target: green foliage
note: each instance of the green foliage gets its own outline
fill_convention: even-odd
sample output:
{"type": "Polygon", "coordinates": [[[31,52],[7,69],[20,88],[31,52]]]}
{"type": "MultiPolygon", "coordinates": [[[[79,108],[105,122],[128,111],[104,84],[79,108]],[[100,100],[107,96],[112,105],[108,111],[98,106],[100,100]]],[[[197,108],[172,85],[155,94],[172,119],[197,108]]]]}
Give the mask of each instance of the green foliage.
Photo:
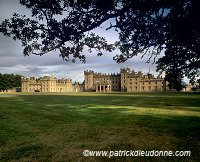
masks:
{"type": "Polygon", "coordinates": [[[20,4],[26,6],[32,13],[33,20],[15,13],[11,19],[7,19],[2,22],[0,26],[0,32],[15,39],[21,40],[24,50],[24,55],[28,55],[32,54],[39,55],[43,55],[51,51],[56,50],[60,51],[60,56],[65,60],[75,62],[77,58],[84,63],[86,58],[82,52],[84,47],[88,47],[90,52],[95,49],[98,56],[102,55],[104,51],[112,51],[117,48],[121,51],[113,59],[120,63],[125,61],[141,53],[145,54],[149,54],[149,59],[153,58],[155,60],[162,51],[166,54],[162,57],[162,55],[157,62],[159,71],[171,71],[172,62],[176,60],[175,68],[180,69],[184,75],[194,80],[199,75],[200,61],[200,13],[198,1],[194,0],[169,0],[165,1],[161,0],[136,0],[132,1],[124,0],[107,0],[105,6],[105,2],[101,0],[87,0],[89,1],[73,0],[20,0],[20,4]],[[105,39],[90,32],[109,19],[112,20],[107,30],[113,29],[119,32],[119,41],[109,45],[105,39]]]}
{"type": "Polygon", "coordinates": [[[23,76],[16,74],[17,75],[11,74],[1,74],[0,72],[0,91],[4,91],[10,88],[22,87],[21,86],[21,77],[23,76]]]}
{"type": "Polygon", "coordinates": [[[178,91],[178,92],[182,90],[185,86],[185,83],[183,81],[183,75],[184,77],[182,70],[181,72],[180,68],[177,68],[175,64],[177,63],[174,61],[172,61],[170,68],[171,69],[166,69],[166,75],[165,80],[168,81],[169,84],[167,85],[170,89],[174,89],[178,91]]]}

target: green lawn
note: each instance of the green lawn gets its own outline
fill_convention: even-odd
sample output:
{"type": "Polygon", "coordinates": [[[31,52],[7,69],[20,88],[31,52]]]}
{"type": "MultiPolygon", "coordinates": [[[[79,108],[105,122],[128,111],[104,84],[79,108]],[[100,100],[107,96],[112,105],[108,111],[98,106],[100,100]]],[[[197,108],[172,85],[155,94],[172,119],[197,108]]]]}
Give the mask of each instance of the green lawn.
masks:
{"type": "Polygon", "coordinates": [[[90,161],[184,161],[199,161],[200,155],[200,94],[184,93],[67,93],[29,93],[20,93],[12,94],[0,93],[0,161],[90,161]],[[145,150],[168,150],[177,151],[187,150],[191,151],[191,157],[117,157],[113,158],[103,157],[84,157],[82,153],[85,149],[90,150],[145,150]]]}

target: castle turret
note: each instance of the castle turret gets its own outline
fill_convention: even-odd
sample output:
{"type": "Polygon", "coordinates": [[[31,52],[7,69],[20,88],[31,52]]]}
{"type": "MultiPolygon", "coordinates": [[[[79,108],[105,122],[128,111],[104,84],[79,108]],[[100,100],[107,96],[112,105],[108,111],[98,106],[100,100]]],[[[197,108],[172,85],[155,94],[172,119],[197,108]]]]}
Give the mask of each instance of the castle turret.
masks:
{"type": "Polygon", "coordinates": [[[128,75],[130,72],[130,68],[122,68],[120,69],[121,81],[121,91],[127,91],[127,79],[128,75]]]}
{"type": "Polygon", "coordinates": [[[93,83],[94,71],[90,70],[86,70],[88,71],[84,71],[84,77],[85,83],[84,87],[85,91],[93,91],[94,90],[93,83]]]}

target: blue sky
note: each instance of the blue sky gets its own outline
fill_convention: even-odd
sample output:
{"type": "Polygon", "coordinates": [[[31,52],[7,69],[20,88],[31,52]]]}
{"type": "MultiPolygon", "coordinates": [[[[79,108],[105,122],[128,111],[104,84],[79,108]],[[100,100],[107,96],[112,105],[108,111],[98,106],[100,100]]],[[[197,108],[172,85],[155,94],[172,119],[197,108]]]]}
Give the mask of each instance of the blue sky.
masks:
{"type": "MultiPolygon", "coordinates": [[[[140,60],[141,55],[133,58],[124,63],[118,64],[113,60],[113,56],[119,53],[117,50],[111,53],[105,52],[102,57],[97,57],[94,53],[90,53],[84,50],[84,54],[86,55],[87,59],[85,64],[81,63],[77,61],[75,64],[64,61],[59,57],[59,53],[55,52],[51,52],[43,56],[36,56],[32,55],[28,57],[24,57],[22,52],[23,50],[19,41],[15,41],[0,34],[0,73],[11,73],[20,74],[26,76],[32,76],[39,77],[47,74],[53,75],[59,78],[70,78],[74,81],[82,82],[84,78],[83,77],[83,70],[93,69],[95,71],[105,73],[118,73],[121,67],[129,67],[136,71],[141,70],[145,73],[147,73],[150,67],[150,72],[156,75],[155,68],[157,67],[151,63],[147,64],[148,56],[140,60]]],[[[11,17],[14,12],[24,15],[30,15],[30,13],[25,7],[20,5],[17,1],[9,0],[0,0],[0,22],[5,19],[11,17]]],[[[92,31],[104,37],[105,37],[110,44],[118,40],[118,35],[116,31],[110,30],[106,31],[105,29],[109,26],[109,22],[106,22],[99,28],[92,31]]]]}

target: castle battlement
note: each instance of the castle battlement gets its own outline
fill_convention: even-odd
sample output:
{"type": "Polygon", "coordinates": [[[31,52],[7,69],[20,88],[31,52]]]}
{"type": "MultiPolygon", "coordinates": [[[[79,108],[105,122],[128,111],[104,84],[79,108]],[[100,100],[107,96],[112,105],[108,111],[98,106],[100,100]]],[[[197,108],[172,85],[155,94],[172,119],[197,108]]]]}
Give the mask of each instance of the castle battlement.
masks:
{"type": "Polygon", "coordinates": [[[143,91],[162,91],[166,90],[166,83],[164,77],[163,79],[161,75],[158,75],[157,77],[150,73],[144,74],[140,71],[136,71],[132,70],[129,68],[121,68],[119,73],[105,73],[95,72],[92,70],[85,70],[84,73],[84,79],[83,84],[73,84],[71,79],[70,78],[66,79],[63,78],[59,79],[53,76],[44,76],[39,78],[31,77],[25,77],[21,78],[22,84],[22,92],[69,92],[76,91],[74,92],[87,91],[105,92],[120,91],[132,92],[143,91]]]}
{"type": "Polygon", "coordinates": [[[61,78],[63,79],[58,79],[54,76],[44,76],[39,78],[31,77],[30,78],[26,77],[21,79],[22,86],[22,92],[72,92],[73,89],[72,84],[72,79],[67,79],[61,78]]]}
{"type": "Polygon", "coordinates": [[[84,85],[85,91],[107,92],[114,91],[125,91],[129,92],[140,91],[163,91],[166,89],[166,85],[164,80],[159,74],[157,78],[152,74],[148,73],[143,75],[142,71],[137,71],[137,72],[128,68],[120,68],[120,73],[115,74],[110,74],[100,73],[92,71],[88,71],[84,72],[84,85]]]}

